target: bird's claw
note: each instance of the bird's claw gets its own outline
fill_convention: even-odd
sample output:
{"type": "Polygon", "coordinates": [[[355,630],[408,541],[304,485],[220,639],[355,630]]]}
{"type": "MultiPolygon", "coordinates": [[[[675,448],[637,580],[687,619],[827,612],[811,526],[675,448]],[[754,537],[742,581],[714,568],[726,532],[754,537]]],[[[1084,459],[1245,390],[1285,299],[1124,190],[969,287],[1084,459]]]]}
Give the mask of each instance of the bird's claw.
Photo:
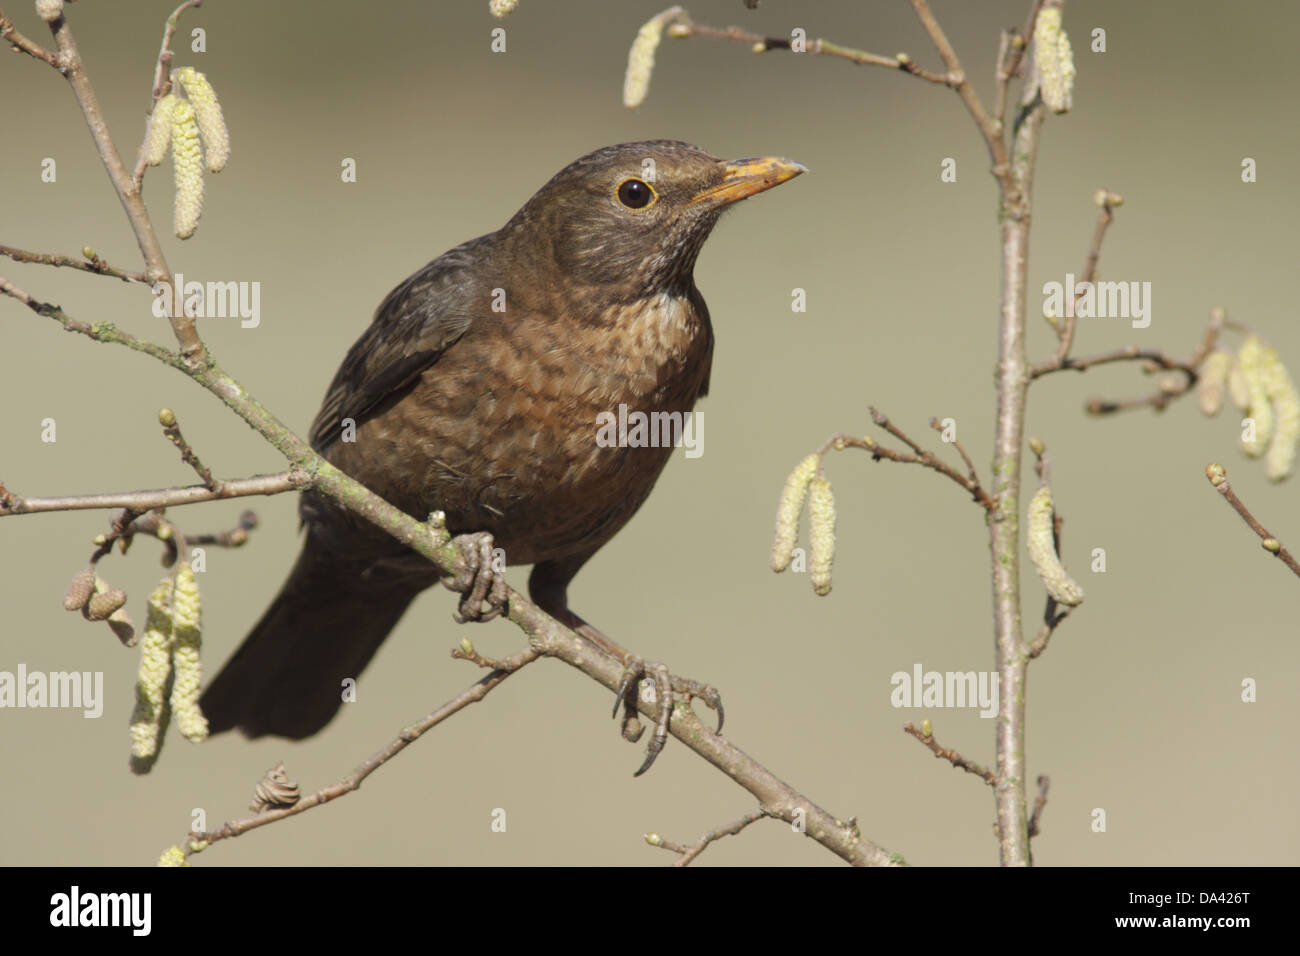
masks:
{"type": "Polygon", "coordinates": [[[464,556],[464,567],[455,578],[444,581],[445,586],[461,594],[459,605],[453,616],[457,623],[490,621],[506,610],[507,602],[504,568],[498,568],[494,559],[494,538],[489,532],[458,535],[453,541],[464,556]]]}
{"type": "Polygon", "coordinates": [[[665,746],[670,718],[674,705],[674,694],[683,694],[688,705],[690,700],[697,697],[718,714],[716,732],[721,732],[724,716],[720,693],[712,686],[672,675],[664,664],[653,662],[648,663],[633,654],[625,660],[613,714],[617,715],[621,706],[623,711],[622,736],[631,742],[639,740],[643,731],[638,715],[639,689],[642,679],[649,679],[653,687],[647,687],[640,698],[653,707],[655,718],[655,732],[648,746],[645,760],[634,776],[639,776],[649,770],[665,746]]]}

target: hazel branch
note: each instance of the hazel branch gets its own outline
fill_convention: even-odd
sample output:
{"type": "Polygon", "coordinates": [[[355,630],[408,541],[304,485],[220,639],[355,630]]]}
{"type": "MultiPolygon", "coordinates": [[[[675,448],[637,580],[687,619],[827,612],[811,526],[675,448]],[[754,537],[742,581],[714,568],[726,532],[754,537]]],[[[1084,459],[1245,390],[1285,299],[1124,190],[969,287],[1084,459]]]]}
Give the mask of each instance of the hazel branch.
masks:
{"type": "Polygon", "coordinates": [[[1261,546],[1280,560],[1295,574],[1300,578],[1300,562],[1257,520],[1231,487],[1226,479],[1226,470],[1221,464],[1213,463],[1206,466],[1206,474],[1209,481],[1245,522],[1261,539],[1261,546]]]}
{"type": "Polygon", "coordinates": [[[1028,833],[1030,838],[1037,836],[1041,830],[1041,821],[1047,802],[1050,785],[1050,777],[1041,774],[1037,779],[1038,791],[1029,824],[1028,833]]]}
{"type": "Polygon", "coordinates": [[[885,447],[869,437],[862,438],[842,433],[831,436],[817,452],[820,456],[830,449],[856,448],[870,452],[874,460],[887,460],[902,463],[917,464],[935,471],[950,479],[972,495],[973,500],[989,511],[995,506],[992,499],[981,485],[973,465],[963,449],[957,448],[969,470],[969,475],[963,475],[921,446],[891,422],[888,417],[871,406],[870,410],[874,423],[908,446],[913,451],[903,452],[885,447]]]}
{"type": "Polygon", "coordinates": [[[496,669],[419,721],[403,729],[388,745],[359,764],[343,779],[312,794],[289,806],[267,809],[250,817],[229,821],[214,831],[188,834],[184,843],[187,857],[192,851],[192,841],[205,845],[240,836],[249,831],[302,813],[356,791],[369,776],[433,728],[471,704],[480,701],[510,676],[544,654],[539,648],[531,647],[503,662],[503,667],[496,669]]]}
{"type": "MultiPolygon", "coordinates": [[[[805,51],[812,54],[841,58],[858,65],[880,66],[906,73],[926,81],[955,88],[961,78],[948,74],[933,73],[917,66],[907,54],[901,53],[895,56],[884,56],[840,45],[821,39],[807,40],[805,51]]],[[[792,42],[789,38],[766,36],[735,27],[719,28],[694,23],[683,14],[681,19],[668,28],[668,36],[678,38],[704,37],[747,44],[756,53],[778,50],[792,50],[792,42]]]]}
{"type": "Polygon", "coordinates": [[[281,473],[221,481],[216,488],[200,485],[114,493],[77,495],[53,497],[23,497],[0,487],[0,518],[18,515],[65,511],[128,508],[141,513],[156,508],[259,495],[270,496],[311,487],[313,483],[309,473],[301,469],[291,469],[281,473]]]}
{"type": "Polygon", "coordinates": [[[1056,326],[1059,342],[1057,352],[1053,357],[1035,366],[1031,371],[1031,377],[1036,378],[1047,373],[1065,368],[1085,368],[1072,363],[1068,356],[1073,343],[1076,327],[1076,305],[1087,289],[1095,281],[1102,244],[1107,231],[1114,218],[1113,209],[1122,204],[1124,198],[1103,188],[1096,195],[1099,212],[1092,241],[1086,258],[1081,280],[1076,290],[1074,302],[1066,309],[1067,315],[1061,318],[1056,326]]]}
{"type": "Polygon", "coordinates": [[[149,283],[148,279],[143,273],[120,270],[112,266],[89,247],[83,250],[83,258],[64,256],[59,254],[31,252],[0,244],[0,254],[19,262],[42,264],[58,267],[67,267],[95,274],[110,276],[126,282],[149,283]]]}
{"type": "Polygon", "coordinates": [[[706,831],[694,844],[682,845],[665,840],[656,833],[647,833],[645,839],[648,844],[680,854],[680,858],[674,864],[675,868],[689,866],[709,845],[725,836],[736,835],[752,824],[770,815],[765,808],[760,807],[729,823],[706,831]]]}
{"type": "Polygon", "coordinates": [[[957,92],[984,138],[993,163],[993,173],[1002,188],[1005,200],[1016,186],[1011,174],[1010,158],[1003,134],[1002,123],[989,115],[978,95],[974,90],[955,51],[929,7],[927,0],[911,0],[914,11],[945,64],[953,81],[949,85],[957,92]]]}
{"type": "Polygon", "coordinates": [[[159,413],[159,422],[163,428],[164,434],[180,452],[183,462],[193,468],[208,489],[215,492],[219,490],[220,484],[213,476],[211,472],[202,462],[182,435],[179,424],[170,408],[162,408],[159,413]]]}
{"type": "MultiPolygon", "coordinates": [[[[144,273],[152,283],[172,284],[171,273],[136,182],[125,166],[113,142],[92,84],[86,72],[74,37],[65,15],[49,23],[59,51],[57,64],[60,72],[69,82],[106,171],[124,209],[146,265],[144,273]]],[[[180,354],[187,366],[199,367],[207,361],[206,350],[198,334],[194,319],[182,310],[174,310],[169,322],[180,345],[180,354]]]]}
{"type": "Polygon", "coordinates": [[[938,758],[946,760],[956,768],[961,769],[982,779],[989,785],[996,788],[998,784],[996,775],[985,767],[965,758],[953,749],[941,747],[932,733],[926,733],[924,729],[918,727],[909,721],[902,729],[914,737],[929,749],[938,758]]]}
{"type": "Polygon", "coordinates": [[[19,32],[10,20],[0,10],[0,36],[13,50],[22,52],[34,58],[44,62],[56,69],[62,70],[62,66],[57,55],[19,32]]]}

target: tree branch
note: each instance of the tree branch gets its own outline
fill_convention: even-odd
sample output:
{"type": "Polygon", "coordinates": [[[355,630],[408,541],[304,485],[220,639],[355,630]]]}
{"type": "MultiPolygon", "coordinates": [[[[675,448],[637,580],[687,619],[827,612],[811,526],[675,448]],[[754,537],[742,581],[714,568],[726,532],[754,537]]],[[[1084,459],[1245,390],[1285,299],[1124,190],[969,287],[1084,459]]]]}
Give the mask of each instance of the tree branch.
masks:
{"type": "Polygon", "coordinates": [[[149,283],[149,278],[140,272],[125,271],[117,269],[101,258],[88,246],[84,252],[85,260],[56,254],[31,252],[0,244],[0,254],[21,262],[43,264],[59,267],[72,268],[95,274],[111,276],[126,282],[149,283]]]}
{"type": "Polygon", "coordinates": [[[938,758],[946,760],[957,768],[979,777],[988,785],[996,788],[998,784],[997,775],[981,765],[967,759],[953,749],[941,747],[932,733],[928,734],[921,728],[908,721],[903,730],[914,737],[928,748],[938,758]]]}
{"type": "MultiPolygon", "coordinates": [[[[950,74],[938,74],[923,69],[915,64],[907,54],[899,54],[893,57],[880,55],[839,45],[823,39],[808,40],[804,52],[840,58],[858,65],[879,66],[899,71],[936,84],[955,87],[961,79],[950,74]]],[[[792,50],[792,41],[788,38],[766,36],[750,32],[734,26],[723,29],[694,23],[683,13],[681,18],[668,29],[669,36],[677,38],[703,37],[745,43],[757,54],[773,50],[792,50]]]]}
{"type": "Polygon", "coordinates": [[[1226,479],[1226,470],[1222,465],[1213,463],[1206,466],[1206,475],[1210,482],[1245,522],[1261,539],[1261,546],[1280,560],[1300,578],[1300,562],[1284,547],[1280,543],[1278,539],[1263,527],[1232,489],[1226,479]]]}
{"type": "Polygon", "coordinates": [[[221,481],[215,488],[202,485],[113,493],[47,497],[26,497],[17,495],[0,487],[0,518],[28,514],[81,510],[128,508],[138,512],[179,505],[260,495],[270,496],[311,487],[313,483],[310,475],[300,468],[275,474],[221,481]]]}

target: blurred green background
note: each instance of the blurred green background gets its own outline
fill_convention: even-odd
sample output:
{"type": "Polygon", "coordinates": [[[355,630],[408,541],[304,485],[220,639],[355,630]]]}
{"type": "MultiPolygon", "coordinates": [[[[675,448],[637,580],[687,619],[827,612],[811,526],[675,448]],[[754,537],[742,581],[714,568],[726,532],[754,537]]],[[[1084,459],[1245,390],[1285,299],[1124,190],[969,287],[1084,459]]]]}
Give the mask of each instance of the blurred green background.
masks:
{"type": "MultiPolygon", "coordinates": [[[[604,143],[655,137],[685,138],[725,157],[780,153],[809,165],[811,173],[725,217],[695,271],[718,333],[703,458],[675,456],[642,513],[576,578],[573,606],[624,645],[723,690],[731,739],[813,800],[917,865],[993,864],[992,792],[931,755],[899,729],[928,715],[941,743],[991,765],[995,724],[969,711],[891,708],[892,672],[992,668],[988,553],[981,511],[936,475],[846,452],[829,460],[841,517],[834,593],[817,600],[804,577],[766,569],[773,511],[786,472],[834,431],[869,433],[868,402],[929,441],[928,417],[950,415],[987,480],[999,277],[995,193],[984,148],[955,94],[889,71],[702,40],[664,41],[648,102],[634,113],[619,104],[628,43],[662,2],[524,2],[504,24],[489,18],[486,3],[209,2],[184,17],[178,63],[205,71],[222,97],[234,158],[208,185],[207,211],[193,241],[172,238],[170,168],[151,172],[145,188],[173,269],[197,277],[262,283],[262,326],[212,319],[201,331],[224,366],[286,422],[305,431],[336,365],[390,287],[453,244],[499,227],[557,168],[604,143]],[[188,52],[191,27],[207,30],[207,53],[188,52]],[[342,158],[357,159],[359,182],[340,183],[342,158]],[[490,30],[506,29],[507,53],[489,52],[490,30]],[[957,160],[957,183],[939,181],[943,158],[957,160]],[[807,290],[808,312],[790,312],[793,288],[807,290]]],[[[1205,421],[1191,403],[1098,421],[1081,412],[1088,395],[1136,396],[1154,385],[1133,366],[1048,378],[1032,392],[1028,428],[1051,446],[1066,560],[1089,596],[1029,672],[1028,768],[1053,780],[1035,858],[1039,864],[1297,864],[1297,765],[1287,757],[1300,712],[1297,583],[1211,490],[1202,467],[1223,460],[1234,486],[1282,541],[1300,545],[1296,481],[1275,487],[1237,453],[1234,416],[1205,421]],[[1094,547],[1107,549],[1108,573],[1087,571],[1094,547]],[[1245,678],[1258,680],[1258,703],[1239,700],[1245,678]],[[1107,811],[1107,832],[1090,830],[1094,807],[1107,811]]],[[[1189,355],[1213,304],[1259,329],[1300,372],[1300,330],[1294,315],[1298,142],[1293,44],[1300,8],[1274,4],[1096,2],[1066,8],[1078,69],[1074,111],[1045,122],[1036,191],[1029,293],[1082,267],[1102,185],[1127,197],[1102,253],[1103,277],[1153,283],[1151,328],[1097,319],[1080,328],[1079,353],[1135,344],[1189,355]],[[1093,27],[1106,29],[1107,53],[1088,52],[1093,27]],[[1258,161],[1258,183],[1240,182],[1245,156],[1258,161]]],[[[127,728],[137,654],[59,607],[63,590],[109,516],[85,511],[0,521],[0,670],[103,670],[107,703],[99,721],[71,711],[0,710],[0,863],[151,864],[203,808],[209,827],[243,814],[258,777],[280,759],[308,793],[328,783],[480,675],[447,653],[467,633],[485,654],[514,653],[522,634],[506,623],[458,629],[447,591],[424,594],[360,682],[359,700],[318,738],[299,744],[225,736],[195,748],[173,733],[151,777],[129,774],[127,728]]],[[[672,857],[641,842],[646,830],[683,842],[752,808],[750,796],[673,741],[650,775],[633,780],[643,750],[620,741],[608,692],[563,665],[543,660],[417,744],[345,800],[214,848],[199,864],[668,864],[672,857]],[[491,831],[493,809],[507,811],[507,832],[491,831]]],[[[206,462],[222,477],[279,470],[278,456],[207,393],[145,357],[71,338],[8,299],[0,301],[0,478],[18,494],[53,495],[192,483],[155,421],[169,405],[206,462]],[[58,421],[57,444],[39,440],[44,417],[58,421]]],[[[7,122],[0,136],[0,243],[73,255],[87,244],[118,266],[137,268],[137,251],[66,84],[45,65],[16,54],[0,59],[7,122]],[[58,183],[40,182],[42,158],[57,159],[58,183]]],[[[209,550],[203,585],[207,668],[214,673],[275,593],[297,550],[295,501],[289,497],[202,505],[172,513],[190,531],[226,528],[250,505],[263,523],[242,551],[209,550]]],[[[119,149],[135,156],[167,2],[117,4],[85,0],[68,9],[119,149]]],[[[687,7],[699,22],[784,35],[791,29],[940,68],[906,3],[698,0],[687,7]]],[[[85,321],[107,320],[167,342],[143,289],[79,273],[0,260],[0,274],[85,321]]],[[[1022,23],[1029,2],[937,3],[934,9],[987,101],[1000,28],[1022,23]]],[[[827,865],[833,856],[771,821],[712,847],[700,863],[827,865]]],[[[159,571],[154,543],[102,565],[138,622],[159,571]]],[[[1045,357],[1056,341],[1031,304],[1030,354],[1045,357]]],[[[3,5],[28,35],[49,41],[27,2],[3,5]]],[[[1037,628],[1042,589],[1027,570],[1026,629],[1037,628]]]]}

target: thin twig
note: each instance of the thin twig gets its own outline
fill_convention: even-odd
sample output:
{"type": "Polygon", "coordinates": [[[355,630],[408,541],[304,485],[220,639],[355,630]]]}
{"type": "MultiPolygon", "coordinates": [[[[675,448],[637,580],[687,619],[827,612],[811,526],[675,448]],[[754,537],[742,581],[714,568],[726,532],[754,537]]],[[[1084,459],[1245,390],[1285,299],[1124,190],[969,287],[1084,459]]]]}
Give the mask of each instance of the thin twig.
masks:
{"type": "Polygon", "coordinates": [[[827,439],[818,451],[823,455],[830,449],[856,448],[870,452],[874,460],[888,460],[901,463],[918,464],[931,469],[947,477],[971,494],[973,499],[988,511],[994,506],[991,498],[980,484],[973,466],[963,450],[958,446],[959,451],[970,469],[970,476],[964,476],[930,452],[926,450],[899,429],[884,415],[871,406],[870,411],[875,423],[911,448],[913,452],[902,452],[884,447],[871,438],[862,438],[842,433],[834,435],[827,439]]]}
{"type": "Polygon", "coordinates": [[[210,471],[202,462],[182,435],[179,424],[172,410],[164,407],[159,414],[159,421],[163,428],[164,434],[180,452],[182,461],[195,471],[208,489],[217,492],[220,488],[220,484],[210,471]]]}
{"type": "MultiPolygon", "coordinates": [[[[823,39],[808,40],[805,49],[807,53],[841,58],[858,65],[879,66],[899,71],[936,84],[955,87],[961,79],[950,74],[933,73],[918,66],[905,53],[894,56],[884,56],[839,45],[823,39]]],[[[774,50],[792,50],[792,42],[789,38],[765,36],[747,31],[737,27],[718,28],[695,23],[683,18],[668,28],[669,36],[679,38],[702,37],[745,43],[758,53],[774,50]]]]}
{"type": "Polygon", "coordinates": [[[240,516],[238,524],[228,531],[193,535],[186,537],[190,545],[203,545],[227,548],[237,548],[242,546],[248,541],[249,533],[258,527],[259,521],[256,514],[251,511],[243,511],[240,516]]]}
{"type": "Polygon", "coordinates": [[[1295,574],[1300,578],[1300,562],[1284,547],[1277,538],[1261,525],[1231,487],[1226,479],[1226,469],[1221,465],[1212,463],[1206,466],[1206,474],[1211,483],[1253,531],[1260,537],[1263,548],[1283,562],[1295,574]]]}
{"type": "Polygon", "coordinates": [[[674,862],[674,867],[686,867],[695,859],[712,843],[725,836],[736,835],[755,822],[771,815],[765,808],[759,807],[730,823],[708,830],[693,844],[686,846],[662,839],[658,834],[646,834],[646,841],[652,845],[680,854],[680,859],[674,862]]]}
{"type": "Polygon", "coordinates": [[[983,136],[993,162],[992,172],[1002,187],[1005,201],[1016,185],[1010,175],[1010,159],[1005,141],[1002,134],[1002,124],[989,115],[970,82],[954,49],[930,9],[926,0],[911,0],[914,11],[947,67],[952,80],[949,84],[959,95],[983,136]]]}
{"type": "Polygon", "coordinates": [[[291,469],[282,473],[221,481],[216,489],[201,485],[114,493],[77,495],[56,497],[26,497],[7,492],[0,497],[0,517],[28,514],[81,510],[128,508],[141,512],[156,508],[259,495],[274,495],[296,490],[303,490],[312,486],[311,475],[302,469],[291,469]]]}
{"type": "Polygon", "coordinates": [[[240,836],[249,831],[307,811],[358,790],[365,779],[434,727],[464,708],[485,698],[488,693],[517,671],[543,655],[540,649],[530,647],[504,662],[506,667],[495,670],[418,722],[405,728],[384,748],[365,760],[340,781],[300,800],[292,806],[269,809],[251,817],[228,821],[215,831],[188,834],[183,844],[189,856],[191,841],[208,844],[240,836]]]}
{"type": "Polygon", "coordinates": [[[117,269],[96,254],[90,257],[79,258],[50,253],[35,253],[0,244],[0,253],[19,262],[35,263],[77,269],[86,272],[114,277],[126,282],[149,283],[148,278],[142,273],[117,269]]]}
{"type": "Polygon", "coordinates": [[[0,12],[0,38],[10,45],[13,50],[20,51],[45,62],[56,69],[62,70],[62,66],[57,55],[24,35],[15,28],[12,22],[0,12]]]}
{"type": "Polygon", "coordinates": [[[1181,372],[1184,378],[1174,383],[1163,382],[1158,390],[1148,395],[1133,399],[1111,400],[1095,397],[1086,401],[1085,408],[1089,414],[1097,416],[1148,407],[1161,411],[1174,400],[1190,392],[1199,379],[1199,368],[1214,347],[1221,329],[1225,327],[1234,327],[1237,323],[1226,322],[1222,308],[1211,309],[1211,318],[1204,337],[1190,358],[1185,361],[1171,359],[1161,353],[1132,346],[1094,356],[1068,360],[1063,368],[1083,370],[1093,365],[1125,361],[1146,361],[1146,372],[1165,370],[1181,372]]]}
{"type": "Polygon", "coordinates": [[[998,779],[994,773],[981,765],[967,759],[954,750],[940,746],[933,734],[927,735],[913,723],[909,722],[903,728],[905,732],[913,736],[933,752],[936,757],[947,761],[956,767],[983,779],[987,784],[996,788],[998,779]]]}
{"type": "Polygon", "coordinates": [[[1040,833],[1042,816],[1047,802],[1050,785],[1050,779],[1045,775],[1040,775],[1037,779],[1038,792],[1030,820],[1028,832],[1031,838],[1036,836],[1040,833]]]}
{"type": "MultiPolygon", "coordinates": [[[[944,442],[953,445],[966,465],[968,472],[968,476],[973,483],[979,485],[979,478],[975,467],[971,459],[960,442],[954,437],[951,442],[944,442]]],[[[945,429],[944,425],[937,417],[932,417],[929,422],[930,426],[941,434],[945,429]]]]}
{"type": "Polygon", "coordinates": [[[1118,197],[1104,189],[1098,194],[1102,199],[1092,241],[1085,262],[1082,277],[1077,286],[1074,301],[1066,306],[1066,316],[1057,317],[1058,347],[1056,354],[1050,359],[1035,366],[1030,375],[1035,377],[1066,367],[1079,368],[1067,360],[1075,336],[1077,303],[1095,280],[1101,249],[1108,227],[1114,219],[1113,209],[1118,203],[1118,197]]]}

